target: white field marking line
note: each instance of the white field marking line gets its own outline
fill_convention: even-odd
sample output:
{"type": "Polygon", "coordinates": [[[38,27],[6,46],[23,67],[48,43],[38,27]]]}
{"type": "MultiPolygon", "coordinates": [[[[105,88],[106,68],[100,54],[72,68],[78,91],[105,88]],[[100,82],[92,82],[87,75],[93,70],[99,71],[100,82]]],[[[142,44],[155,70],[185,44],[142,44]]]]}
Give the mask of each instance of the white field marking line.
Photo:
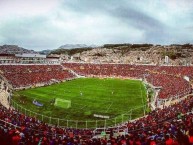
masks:
{"type": "Polygon", "coordinates": [[[80,109],[82,110],[87,106],[85,105],[81,108],[80,109]]]}
{"type": "Polygon", "coordinates": [[[112,101],[111,103],[107,109],[105,113],[107,113],[112,105],[113,103],[112,101]]]}
{"type": "Polygon", "coordinates": [[[144,100],[142,94],[142,86],[141,85],[143,84],[140,84],[140,89],[141,93],[142,103],[144,106],[144,100]]]}

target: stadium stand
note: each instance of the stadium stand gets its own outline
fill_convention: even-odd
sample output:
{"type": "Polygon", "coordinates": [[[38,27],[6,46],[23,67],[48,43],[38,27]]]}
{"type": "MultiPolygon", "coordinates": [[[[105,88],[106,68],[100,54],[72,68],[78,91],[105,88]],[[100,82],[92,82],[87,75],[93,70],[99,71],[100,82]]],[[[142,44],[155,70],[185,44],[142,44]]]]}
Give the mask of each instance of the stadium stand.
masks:
{"type": "Polygon", "coordinates": [[[155,86],[157,86],[161,87],[158,98],[159,97],[161,99],[169,98],[173,96],[173,97],[177,96],[180,97],[191,92],[191,87],[189,83],[187,81],[180,77],[177,77],[165,74],[151,74],[146,77],[146,78],[149,83],[155,86]]]}
{"type": "Polygon", "coordinates": [[[88,76],[109,77],[131,78],[141,79],[146,79],[146,81],[156,87],[160,87],[161,88],[160,92],[158,96],[159,99],[166,99],[178,97],[181,97],[191,92],[191,84],[182,77],[185,76],[192,77],[193,73],[193,67],[182,67],[178,66],[174,67],[174,66],[170,67],[164,66],[158,66],[142,65],[138,65],[116,64],[95,64],[65,63],[64,66],[74,70],[75,71],[81,75],[88,76]]]}
{"type": "Polygon", "coordinates": [[[1,145],[20,145],[24,144],[29,145],[48,145],[52,144],[56,145],[75,144],[75,145],[82,144],[112,144],[145,145],[161,144],[168,145],[191,145],[193,142],[193,116],[192,112],[193,106],[193,96],[189,96],[184,100],[171,106],[167,107],[163,109],[157,109],[151,112],[146,116],[137,120],[110,129],[110,135],[109,139],[105,138],[93,138],[93,130],[83,130],[68,128],[62,128],[55,126],[51,126],[32,117],[25,116],[25,115],[18,112],[16,110],[8,109],[1,105],[0,108],[0,137],[1,145]],[[122,130],[127,130],[124,135],[119,134],[117,137],[114,137],[114,133],[122,130]]]}
{"type": "Polygon", "coordinates": [[[73,78],[74,76],[73,74],[68,72],[68,71],[63,69],[62,66],[58,65],[1,65],[0,68],[1,72],[12,86],[15,88],[27,87],[30,86],[32,87],[38,84],[50,84],[52,81],[55,82],[73,78]]]}
{"type": "MultiPolygon", "coordinates": [[[[96,145],[155,145],[193,145],[193,96],[189,95],[183,100],[175,103],[169,106],[163,106],[163,109],[157,108],[149,113],[145,116],[135,120],[103,130],[109,135],[98,138],[96,131],[89,129],[84,129],[62,128],[58,126],[51,126],[39,120],[34,117],[26,116],[11,107],[7,110],[1,103],[0,108],[0,144],[3,145],[77,145],[91,144],[96,145]]],[[[58,65],[1,65],[0,67],[1,73],[15,89],[23,87],[35,86],[40,83],[49,84],[51,80],[62,81],[67,79],[76,78],[69,70],[70,69],[78,74],[82,76],[109,77],[132,78],[139,79],[143,79],[154,86],[161,88],[158,95],[158,99],[166,99],[173,98],[177,99],[191,93],[192,89],[190,82],[184,79],[184,75],[191,79],[193,76],[193,67],[188,67],[174,66],[170,67],[164,66],[129,65],[125,64],[90,64],[70,63],[66,63],[62,66],[58,65]]]]}

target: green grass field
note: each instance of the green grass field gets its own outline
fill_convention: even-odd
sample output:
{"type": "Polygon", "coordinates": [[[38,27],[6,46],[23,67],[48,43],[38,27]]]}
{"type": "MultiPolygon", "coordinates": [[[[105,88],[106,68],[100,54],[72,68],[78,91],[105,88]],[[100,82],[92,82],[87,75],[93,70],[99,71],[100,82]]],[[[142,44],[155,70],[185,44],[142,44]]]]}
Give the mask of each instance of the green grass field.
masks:
{"type": "MultiPolygon", "coordinates": [[[[132,119],[140,116],[143,114],[143,110],[142,106],[146,104],[146,91],[145,87],[141,81],[133,80],[109,79],[85,78],[81,78],[62,83],[49,86],[42,87],[14,92],[13,100],[25,108],[44,115],[49,116],[56,118],[60,118],[66,120],[91,121],[102,120],[104,119],[94,117],[94,114],[109,116],[113,121],[107,125],[112,125],[114,123],[114,118],[117,118],[117,122],[121,122],[121,120],[128,120],[130,110],[135,108],[142,107],[132,112],[132,119]],[[31,102],[35,99],[42,104],[44,104],[43,107],[36,106],[31,102]],[[61,100],[69,100],[71,104],[69,105],[68,101],[59,101],[61,100]],[[57,101],[57,102],[52,101],[54,100],[57,101]],[[124,116],[121,114],[125,114],[124,116]]],[[[20,109],[23,111],[26,109],[20,109]]]]}

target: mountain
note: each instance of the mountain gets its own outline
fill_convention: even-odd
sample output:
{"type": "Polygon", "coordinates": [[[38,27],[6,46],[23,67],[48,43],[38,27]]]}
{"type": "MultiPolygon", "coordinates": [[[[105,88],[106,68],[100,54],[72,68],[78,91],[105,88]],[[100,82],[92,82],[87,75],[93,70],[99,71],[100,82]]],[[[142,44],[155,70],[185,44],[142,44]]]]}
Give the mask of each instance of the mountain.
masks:
{"type": "Polygon", "coordinates": [[[89,48],[92,47],[90,48],[98,47],[96,45],[92,45],[80,44],[66,44],[61,46],[57,49],[68,49],[81,48],[89,48]]]}
{"type": "Polygon", "coordinates": [[[39,53],[44,55],[48,55],[52,50],[41,50],[43,51],[39,51],[39,53]]]}
{"type": "Polygon", "coordinates": [[[193,65],[193,45],[191,44],[178,44],[164,45],[142,44],[132,44],[126,43],[124,44],[104,44],[103,46],[99,47],[92,48],[90,47],[85,48],[67,49],[57,49],[51,52],[53,54],[62,54],[67,56],[69,56],[64,58],[65,61],[76,62],[98,63],[118,63],[135,64],[168,65],[193,65]],[[168,63],[166,60],[166,55],[169,59],[168,63]]]}
{"type": "Polygon", "coordinates": [[[33,50],[30,50],[20,47],[16,45],[2,45],[4,46],[0,46],[0,54],[14,54],[29,53],[38,53],[33,50]]]}
{"type": "Polygon", "coordinates": [[[96,48],[100,47],[95,45],[78,44],[66,44],[61,46],[57,49],[52,50],[48,53],[51,54],[61,54],[72,55],[76,53],[80,53],[84,51],[90,50],[96,48]]]}

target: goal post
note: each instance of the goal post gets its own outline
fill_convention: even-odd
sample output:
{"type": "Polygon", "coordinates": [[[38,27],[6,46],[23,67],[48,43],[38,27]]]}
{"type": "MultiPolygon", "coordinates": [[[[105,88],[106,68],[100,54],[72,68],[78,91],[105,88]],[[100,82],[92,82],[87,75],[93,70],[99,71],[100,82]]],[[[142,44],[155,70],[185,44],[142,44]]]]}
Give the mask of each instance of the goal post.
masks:
{"type": "Polygon", "coordinates": [[[66,108],[66,109],[71,107],[71,100],[68,100],[57,98],[56,97],[54,106],[61,107],[62,108],[66,108]]]}

